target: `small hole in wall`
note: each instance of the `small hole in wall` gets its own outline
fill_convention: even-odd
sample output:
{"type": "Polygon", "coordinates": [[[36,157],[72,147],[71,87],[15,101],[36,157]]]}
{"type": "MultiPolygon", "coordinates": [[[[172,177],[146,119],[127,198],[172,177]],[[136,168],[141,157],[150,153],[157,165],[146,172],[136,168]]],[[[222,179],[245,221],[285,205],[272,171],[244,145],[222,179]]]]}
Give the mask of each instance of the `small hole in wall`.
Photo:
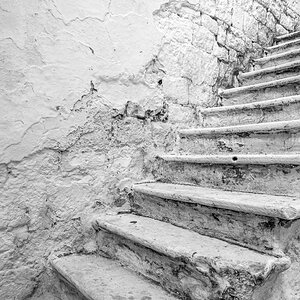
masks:
{"type": "Polygon", "coordinates": [[[233,157],[232,158],[233,161],[237,161],[239,159],[235,156],[233,157]]]}
{"type": "Polygon", "coordinates": [[[163,82],[162,79],[159,79],[158,81],[158,85],[162,85],[163,82]]]}

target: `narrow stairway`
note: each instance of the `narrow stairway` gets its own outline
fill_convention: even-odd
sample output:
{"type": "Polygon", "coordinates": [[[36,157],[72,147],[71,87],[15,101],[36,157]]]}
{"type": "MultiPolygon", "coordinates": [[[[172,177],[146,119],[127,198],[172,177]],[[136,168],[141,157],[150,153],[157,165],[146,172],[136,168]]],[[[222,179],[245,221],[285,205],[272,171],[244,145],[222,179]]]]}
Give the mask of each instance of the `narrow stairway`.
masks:
{"type": "Polygon", "coordinates": [[[170,299],[209,300],[226,299],[253,300],[300,300],[300,200],[299,196],[300,188],[300,31],[276,38],[274,46],[267,48],[265,57],[254,60],[254,70],[238,76],[243,86],[219,91],[223,106],[203,109],[201,113],[203,127],[179,131],[180,146],[177,154],[168,154],[157,157],[153,170],[156,181],[135,184],[130,198],[132,213],[128,214],[98,216],[93,223],[100,256],[88,256],[72,255],[52,259],[52,266],[66,284],[71,287],[73,298],[94,300],[131,299],[149,300],[170,299]]]}

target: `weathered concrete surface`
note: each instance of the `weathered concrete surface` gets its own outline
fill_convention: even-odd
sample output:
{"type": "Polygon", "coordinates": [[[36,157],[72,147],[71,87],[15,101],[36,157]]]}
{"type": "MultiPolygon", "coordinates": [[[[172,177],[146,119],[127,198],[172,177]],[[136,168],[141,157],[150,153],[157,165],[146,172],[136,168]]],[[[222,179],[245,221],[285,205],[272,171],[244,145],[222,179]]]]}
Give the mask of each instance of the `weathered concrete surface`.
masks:
{"type": "MultiPolygon", "coordinates": [[[[170,295],[157,286],[133,273],[132,271],[127,270],[117,263],[111,260],[95,255],[70,255],[65,257],[55,258],[51,261],[51,264],[60,277],[64,281],[75,290],[85,299],[92,300],[114,300],[118,299],[131,300],[144,300],[148,299],[159,300],[174,300],[178,299],[170,295]]],[[[70,299],[74,299],[74,295],[69,295],[70,299]]]]}
{"type": "Polygon", "coordinates": [[[164,182],[184,183],[184,182],[203,186],[217,188],[226,190],[241,191],[257,193],[264,193],[272,195],[286,195],[295,196],[299,195],[300,190],[299,177],[300,167],[292,165],[267,165],[236,164],[202,163],[204,164],[175,161],[166,162],[160,158],[153,167],[152,171],[155,178],[164,182]]]}
{"type": "Polygon", "coordinates": [[[188,298],[193,300],[202,299],[227,299],[233,297],[243,300],[248,299],[258,299],[257,295],[263,295],[268,292],[268,283],[273,284],[278,274],[289,266],[289,260],[284,257],[280,258],[264,255],[254,251],[195,233],[166,223],[147,218],[131,215],[112,216],[100,217],[95,221],[95,228],[98,229],[97,238],[99,249],[112,258],[117,258],[145,276],[154,279],[167,289],[177,293],[183,298],[188,298]]]}

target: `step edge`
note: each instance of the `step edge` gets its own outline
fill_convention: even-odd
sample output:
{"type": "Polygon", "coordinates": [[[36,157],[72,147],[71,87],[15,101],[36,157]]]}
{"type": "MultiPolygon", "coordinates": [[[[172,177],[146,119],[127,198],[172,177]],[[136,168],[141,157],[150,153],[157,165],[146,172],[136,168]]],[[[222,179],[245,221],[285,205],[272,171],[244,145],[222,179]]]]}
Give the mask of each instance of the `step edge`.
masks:
{"type": "MultiPolygon", "coordinates": [[[[157,188],[144,187],[141,185],[134,185],[132,189],[136,192],[144,194],[181,202],[194,203],[206,206],[213,207],[247,213],[284,219],[287,220],[294,220],[300,218],[300,204],[292,206],[288,205],[288,203],[284,203],[284,205],[276,207],[271,207],[270,205],[275,203],[271,203],[269,206],[263,205],[259,206],[260,202],[256,201],[256,205],[251,205],[244,202],[239,203],[225,199],[219,199],[216,197],[222,195],[210,196],[201,196],[185,195],[181,192],[175,191],[172,192],[162,191],[157,188]]],[[[239,196],[234,194],[242,194],[245,196],[252,196],[257,194],[246,193],[233,193],[225,191],[226,194],[231,194],[233,198],[239,196]]],[[[275,198],[282,199],[291,200],[292,197],[276,196],[267,195],[271,198],[275,198]]],[[[262,197],[261,193],[257,195],[257,198],[266,198],[267,196],[262,197]]],[[[220,190],[220,194],[225,192],[220,190]]],[[[217,190],[215,189],[207,189],[208,190],[217,190]]]]}
{"type": "Polygon", "coordinates": [[[277,60],[275,59],[287,58],[291,56],[296,56],[294,55],[300,54],[300,49],[293,49],[285,52],[275,54],[267,56],[260,58],[253,59],[254,63],[259,64],[263,64],[270,61],[277,60]]]}
{"type": "Polygon", "coordinates": [[[296,67],[299,67],[300,65],[300,60],[296,60],[298,61],[295,61],[266,68],[249,72],[241,73],[239,74],[239,78],[242,80],[246,80],[250,78],[256,77],[269,74],[278,72],[279,71],[287,71],[296,67]]]}
{"type": "Polygon", "coordinates": [[[296,83],[300,81],[300,75],[296,75],[298,76],[293,76],[286,78],[260,83],[259,83],[252,85],[233,88],[225,89],[220,89],[217,94],[221,97],[229,97],[233,95],[240,94],[244,92],[248,92],[257,91],[263,89],[282,86],[291,84],[296,83]]]}
{"type": "Polygon", "coordinates": [[[201,109],[200,112],[205,115],[218,112],[229,111],[241,110],[248,109],[246,110],[256,109],[279,106],[288,106],[289,104],[293,104],[299,102],[300,102],[300,95],[296,95],[296,96],[285,97],[269,100],[255,102],[249,103],[224,106],[214,107],[201,109]]]}
{"type": "Polygon", "coordinates": [[[284,49],[297,44],[299,43],[300,45],[300,38],[297,39],[276,45],[263,48],[267,51],[273,51],[279,49],[284,49]]]}
{"type": "Polygon", "coordinates": [[[57,264],[59,262],[60,258],[58,257],[52,257],[48,259],[51,266],[58,274],[62,279],[64,281],[68,284],[70,285],[83,296],[87,299],[90,300],[94,300],[82,287],[79,283],[75,281],[75,279],[70,276],[64,269],[57,264]]]}
{"type": "Polygon", "coordinates": [[[300,130],[300,118],[299,120],[283,121],[270,122],[262,123],[258,123],[239,125],[226,126],[216,127],[211,127],[186,129],[182,129],[178,130],[179,136],[210,136],[223,135],[243,133],[258,133],[276,132],[291,131],[296,129],[300,130]]]}
{"type": "Polygon", "coordinates": [[[283,155],[237,155],[234,154],[230,155],[163,155],[157,156],[165,161],[172,162],[197,163],[195,164],[215,164],[238,165],[292,165],[296,166],[300,165],[300,155],[289,155],[291,156],[283,155]]]}
{"type": "Polygon", "coordinates": [[[274,40],[278,42],[283,40],[286,39],[292,38],[296,36],[297,38],[298,34],[300,37],[300,31],[297,31],[293,32],[281,35],[275,37],[274,40]]]}
{"type": "MultiPolygon", "coordinates": [[[[98,294],[93,291],[89,291],[89,287],[87,284],[92,280],[87,280],[83,283],[78,277],[77,269],[75,269],[75,275],[69,274],[68,271],[72,272],[72,268],[74,264],[70,264],[68,261],[66,266],[63,261],[62,266],[57,265],[55,261],[60,261],[67,257],[70,258],[70,257],[75,259],[75,262],[78,262],[77,258],[92,258],[92,260],[85,260],[90,265],[92,263],[105,269],[112,267],[114,269],[111,274],[114,282],[120,283],[120,274],[121,274],[130,278],[130,280],[134,280],[137,284],[141,284],[145,288],[150,288],[149,294],[156,296],[158,295],[163,297],[163,299],[168,300],[179,300],[174,294],[169,293],[165,290],[159,285],[148,278],[141,276],[137,273],[121,265],[119,261],[107,258],[100,255],[90,254],[83,254],[73,253],[62,257],[49,258],[48,260],[53,270],[57,273],[59,278],[78,292],[78,294],[84,297],[84,299],[92,300],[99,299],[98,294]],[[120,272],[118,275],[116,270],[120,272]]],[[[125,290],[130,291],[134,289],[131,282],[129,285],[125,284],[125,290]]],[[[95,276],[97,276],[100,270],[93,265],[93,269],[90,274],[95,270],[95,276]]],[[[140,289],[138,289],[133,292],[140,291],[140,289]]],[[[101,274],[101,278],[105,277],[101,274]]],[[[102,287],[107,285],[103,284],[102,287]]],[[[79,263],[82,263],[81,259],[79,263]]],[[[100,283],[102,280],[100,278],[100,283]]]]}

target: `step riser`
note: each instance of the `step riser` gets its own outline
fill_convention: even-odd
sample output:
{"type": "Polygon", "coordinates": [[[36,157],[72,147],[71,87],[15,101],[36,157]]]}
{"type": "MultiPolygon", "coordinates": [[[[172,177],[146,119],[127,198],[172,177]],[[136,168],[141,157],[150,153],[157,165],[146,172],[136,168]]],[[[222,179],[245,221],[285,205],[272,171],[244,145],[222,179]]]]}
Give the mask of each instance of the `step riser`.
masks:
{"type": "Polygon", "coordinates": [[[261,83],[268,82],[272,81],[286,78],[299,75],[300,70],[300,66],[295,68],[281,72],[265,74],[258,76],[247,78],[242,78],[241,76],[241,80],[242,86],[247,86],[256,84],[261,83]]]}
{"type": "Polygon", "coordinates": [[[295,103],[288,105],[280,105],[276,106],[250,109],[239,110],[233,111],[224,111],[211,114],[203,115],[203,127],[217,127],[234,125],[253,124],[268,122],[285,121],[299,119],[300,117],[300,103],[295,103]]]}
{"type": "Polygon", "coordinates": [[[254,68],[257,70],[265,68],[272,67],[287,63],[291,62],[291,61],[300,59],[300,54],[298,53],[285,57],[277,58],[273,60],[262,62],[256,62],[254,68]]]}
{"type": "Polygon", "coordinates": [[[232,153],[237,154],[277,154],[299,152],[300,150],[300,132],[293,133],[291,132],[286,132],[256,133],[246,132],[246,133],[222,135],[216,136],[182,136],[180,142],[180,152],[187,154],[196,154],[205,155],[228,154],[232,153]]]}
{"type": "Polygon", "coordinates": [[[189,183],[204,187],[218,188],[219,189],[245,192],[264,193],[272,195],[295,196],[300,194],[300,166],[287,166],[273,165],[269,166],[253,165],[232,165],[204,164],[177,162],[168,162],[158,159],[154,166],[153,173],[155,178],[164,182],[175,183],[189,183]]]}
{"type": "Polygon", "coordinates": [[[229,268],[219,269],[211,267],[206,261],[199,262],[195,264],[190,262],[185,258],[172,258],[135,243],[122,237],[100,230],[97,234],[97,242],[100,251],[112,258],[120,260],[125,265],[148,278],[152,279],[161,285],[167,290],[176,294],[184,299],[189,299],[193,300],[202,299],[229,299],[232,289],[237,291],[236,295],[238,299],[248,300],[252,299],[253,291],[255,287],[257,279],[252,277],[249,273],[229,268]],[[245,282],[247,282],[247,286],[244,286],[245,282]]]}
{"type": "Polygon", "coordinates": [[[241,93],[228,96],[224,96],[222,99],[222,104],[225,106],[230,105],[234,105],[250,103],[255,102],[280,98],[284,97],[293,96],[300,94],[300,83],[295,83],[297,84],[291,84],[282,86],[272,87],[264,89],[262,89],[250,92],[243,92],[241,93]]]}
{"type": "MultiPolygon", "coordinates": [[[[137,214],[173,224],[177,226],[192,230],[198,233],[212,237],[218,238],[229,242],[272,255],[282,255],[284,249],[290,235],[291,224],[297,221],[285,221],[275,218],[217,208],[210,207],[192,203],[181,202],[135,192],[132,201],[132,210],[137,214]]],[[[300,222],[297,222],[298,227],[300,222]]]]}

